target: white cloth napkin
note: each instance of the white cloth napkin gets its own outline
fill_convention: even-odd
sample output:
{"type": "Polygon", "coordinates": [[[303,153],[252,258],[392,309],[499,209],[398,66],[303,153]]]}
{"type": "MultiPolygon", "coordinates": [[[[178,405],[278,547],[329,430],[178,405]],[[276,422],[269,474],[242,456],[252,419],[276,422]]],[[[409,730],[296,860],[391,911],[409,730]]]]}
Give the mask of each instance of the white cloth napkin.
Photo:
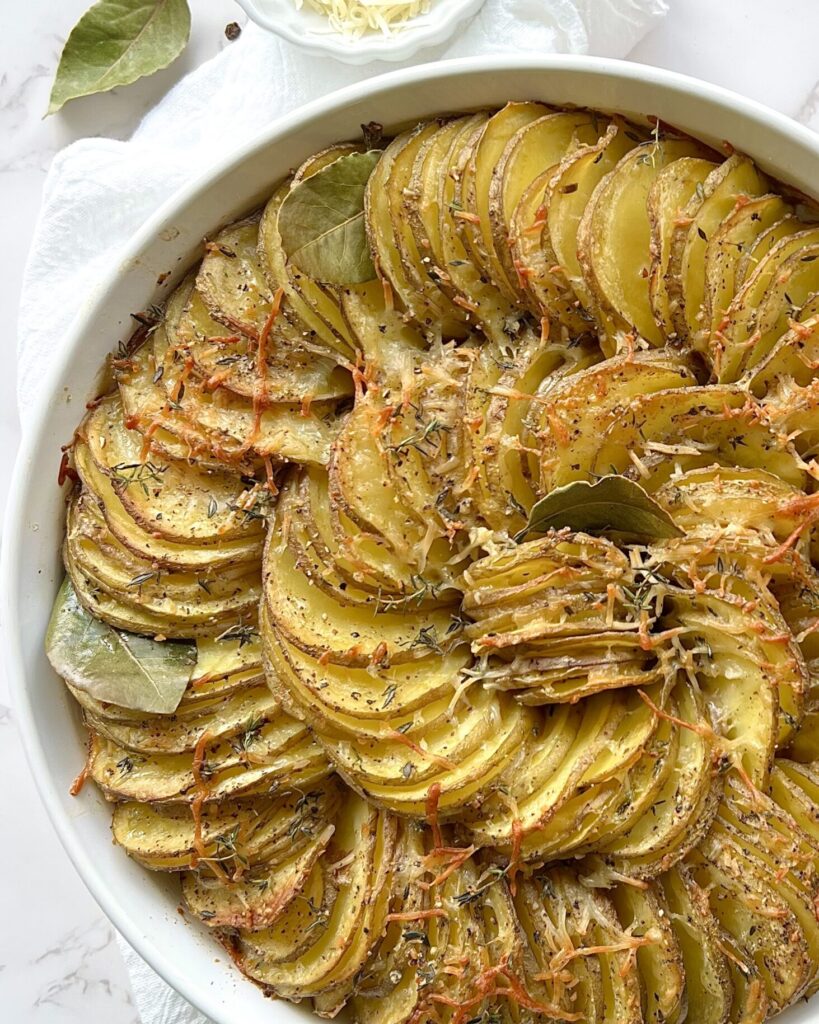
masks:
{"type": "MultiPolygon", "coordinates": [[[[90,284],[116,257],[116,252],[161,202],[209,164],[214,152],[223,152],[246,141],[274,117],[340,87],[396,67],[381,62],[356,68],[306,54],[250,24],[238,41],[182,80],[145,119],[128,142],[99,138],[80,140],[56,155],[45,184],[43,204],[25,274],[20,313],[18,399],[24,428],[41,382],[41,357],[48,358],[63,338],[90,284]]],[[[556,52],[591,53],[622,58],[668,10],[668,0],[486,0],[485,5],[451,45],[421,52],[411,63],[486,53],[556,52]]],[[[121,944],[142,1024],[210,1024],[207,1020],[167,986],[123,940],[121,944]]]]}

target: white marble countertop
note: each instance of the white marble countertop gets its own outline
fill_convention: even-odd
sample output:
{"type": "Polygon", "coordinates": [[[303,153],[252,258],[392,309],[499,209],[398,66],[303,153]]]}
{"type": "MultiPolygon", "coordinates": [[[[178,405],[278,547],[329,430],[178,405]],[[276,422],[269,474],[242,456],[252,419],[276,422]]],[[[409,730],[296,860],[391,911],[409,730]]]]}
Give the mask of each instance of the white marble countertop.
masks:
{"type": "MultiPolygon", "coordinates": [[[[0,661],[0,816],[3,840],[0,844],[0,909],[4,925],[0,937],[0,1002],[2,1020],[19,1024],[137,1024],[137,1016],[112,929],[78,879],[51,829],[29,777],[14,723],[0,661]]],[[[226,45],[224,24],[245,19],[231,0],[193,0],[193,41],[183,57],[167,70],[113,94],[72,102],[61,115],[41,120],[62,40],[91,0],[28,0],[17,4],[14,18],[5,18],[0,41],[0,213],[5,242],[0,251],[0,323],[7,353],[6,372],[0,375],[0,508],[5,504],[9,475],[19,437],[14,377],[9,371],[16,342],[16,314],[24,262],[38,210],[41,188],[51,157],[63,145],[91,133],[125,138],[143,115],[178,78],[226,45]]],[[[819,60],[814,43],[819,34],[819,4],[814,0],[778,0],[772,17],[770,0],[669,0],[670,14],[630,55],[633,60],[689,73],[749,95],[819,130],[819,60]]]]}

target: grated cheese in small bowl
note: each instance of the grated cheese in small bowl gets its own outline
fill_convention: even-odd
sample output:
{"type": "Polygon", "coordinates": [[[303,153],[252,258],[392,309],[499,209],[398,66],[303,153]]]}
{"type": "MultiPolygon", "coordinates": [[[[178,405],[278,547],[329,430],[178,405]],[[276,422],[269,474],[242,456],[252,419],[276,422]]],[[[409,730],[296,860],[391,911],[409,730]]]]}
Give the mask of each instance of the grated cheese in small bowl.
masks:
{"type": "Polygon", "coordinates": [[[431,0],[295,0],[296,8],[300,10],[305,6],[327,17],[331,29],[345,36],[356,39],[369,32],[380,32],[386,36],[390,36],[404,28],[410,20],[429,12],[431,0]]]}
{"type": "Polygon", "coordinates": [[[340,62],[361,65],[374,61],[405,61],[425,48],[443,44],[470,18],[478,12],[485,0],[236,0],[252,21],[310,54],[331,56],[340,62]]]}

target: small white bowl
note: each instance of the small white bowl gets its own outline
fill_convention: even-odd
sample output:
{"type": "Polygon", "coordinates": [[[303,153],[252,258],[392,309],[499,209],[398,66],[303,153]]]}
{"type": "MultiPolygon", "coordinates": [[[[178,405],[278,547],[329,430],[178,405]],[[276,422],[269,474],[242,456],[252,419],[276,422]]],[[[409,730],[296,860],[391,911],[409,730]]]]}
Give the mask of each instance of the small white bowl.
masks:
{"type": "Polygon", "coordinates": [[[429,11],[414,18],[402,28],[389,35],[378,32],[369,32],[358,38],[347,37],[332,29],[327,18],[315,10],[305,7],[298,9],[294,0],[237,0],[250,19],[260,26],[278,35],[313,55],[328,54],[343,63],[360,65],[374,61],[398,62],[409,59],[422,49],[441,44],[449,39],[458,25],[477,12],[485,0],[431,0],[429,11]]]}

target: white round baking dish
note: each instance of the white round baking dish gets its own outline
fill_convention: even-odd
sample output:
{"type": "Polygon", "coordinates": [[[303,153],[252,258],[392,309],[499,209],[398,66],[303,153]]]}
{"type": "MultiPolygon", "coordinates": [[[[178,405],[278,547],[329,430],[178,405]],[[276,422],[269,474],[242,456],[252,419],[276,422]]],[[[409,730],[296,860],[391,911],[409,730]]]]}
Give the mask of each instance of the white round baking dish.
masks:
{"type": "MultiPolygon", "coordinates": [[[[271,1002],[235,971],[210,936],[178,915],[178,881],[146,872],[111,844],[110,809],[91,785],[74,799],[67,791],[83,760],[83,735],[75,705],[45,659],[42,641],[52,602],[62,574],[59,552],[63,528],[63,499],[56,482],[60,443],[70,439],[106,354],[131,332],[130,314],[163,297],[197,252],[202,236],[266,198],[274,182],[303,158],[337,140],[357,135],[364,121],[400,124],[433,114],[526,98],[654,115],[715,144],[725,140],[752,155],[767,171],[810,193],[819,188],[819,136],[761,105],[705,83],[657,69],[615,61],[571,56],[513,59],[507,56],[446,62],[393,72],[319,100],[275,122],[248,145],[222,158],[205,174],[171,198],[141,230],[83,304],[70,333],[56,352],[16,465],[5,524],[0,595],[5,635],[5,658],[22,735],[38,789],[67,852],[95,898],[125,938],[161,976],[217,1024],[265,1024],[309,1019],[309,1009],[271,1002]],[[158,276],[173,271],[163,291],[157,288],[158,276]]],[[[781,1018],[789,1024],[819,1020],[819,1003],[801,1004],[781,1018]]]]}

